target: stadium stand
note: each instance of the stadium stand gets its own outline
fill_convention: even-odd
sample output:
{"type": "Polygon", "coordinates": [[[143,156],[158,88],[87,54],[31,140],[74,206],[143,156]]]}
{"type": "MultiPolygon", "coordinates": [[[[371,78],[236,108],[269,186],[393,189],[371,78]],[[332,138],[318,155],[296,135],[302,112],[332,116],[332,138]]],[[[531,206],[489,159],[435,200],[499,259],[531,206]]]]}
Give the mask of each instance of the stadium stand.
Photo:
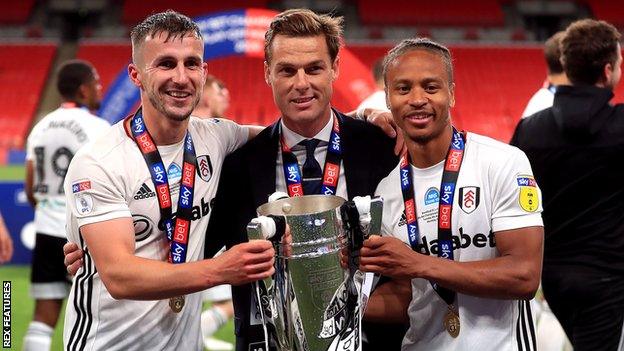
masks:
{"type": "Polygon", "coordinates": [[[266,8],[268,0],[239,0],[217,1],[208,1],[178,0],[173,3],[169,0],[154,0],[150,1],[138,0],[125,0],[122,11],[122,23],[129,25],[134,25],[150,14],[166,10],[175,7],[176,10],[189,16],[194,17],[210,13],[234,9],[247,8],[266,8]]]}
{"type": "Polygon", "coordinates": [[[620,1],[604,0],[586,0],[585,2],[592,12],[596,18],[604,20],[612,24],[620,29],[624,28],[624,7],[620,1]]]}
{"type": "Polygon", "coordinates": [[[56,45],[50,44],[6,44],[0,44],[0,105],[2,109],[0,113],[0,165],[5,163],[8,150],[12,148],[23,148],[26,134],[29,128],[38,105],[41,93],[51,68],[52,61],[56,51],[56,45]]]}
{"type": "Polygon", "coordinates": [[[131,60],[131,48],[129,43],[108,43],[84,41],[80,43],[76,56],[78,58],[86,60],[92,63],[99,73],[104,94],[110,85],[121,71],[126,67],[131,60]]]}
{"type": "Polygon", "coordinates": [[[364,25],[406,25],[410,26],[423,25],[448,26],[502,26],[504,22],[504,15],[498,0],[484,0],[480,1],[466,0],[440,0],[436,1],[416,0],[395,0],[390,7],[387,2],[372,0],[358,0],[357,4],[359,17],[364,25]]]}
{"type": "Polygon", "coordinates": [[[18,1],[2,1],[2,11],[0,11],[0,24],[5,25],[25,24],[28,20],[30,16],[34,6],[36,0],[22,0],[18,1]]]}

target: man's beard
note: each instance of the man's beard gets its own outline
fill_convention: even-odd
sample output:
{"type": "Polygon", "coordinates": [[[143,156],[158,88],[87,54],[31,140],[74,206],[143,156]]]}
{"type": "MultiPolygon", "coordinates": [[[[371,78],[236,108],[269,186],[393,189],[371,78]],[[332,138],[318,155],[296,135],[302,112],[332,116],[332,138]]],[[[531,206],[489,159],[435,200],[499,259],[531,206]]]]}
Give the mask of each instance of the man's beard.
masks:
{"type": "Polygon", "coordinates": [[[167,118],[174,121],[180,122],[185,120],[189,118],[192,112],[198,104],[200,96],[196,95],[193,103],[189,110],[189,112],[182,115],[175,114],[168,112],[163,102],[163,99],[159,99],[157,95],[153,93],[148,93],[149,100],[154,108],[167,118]]]}

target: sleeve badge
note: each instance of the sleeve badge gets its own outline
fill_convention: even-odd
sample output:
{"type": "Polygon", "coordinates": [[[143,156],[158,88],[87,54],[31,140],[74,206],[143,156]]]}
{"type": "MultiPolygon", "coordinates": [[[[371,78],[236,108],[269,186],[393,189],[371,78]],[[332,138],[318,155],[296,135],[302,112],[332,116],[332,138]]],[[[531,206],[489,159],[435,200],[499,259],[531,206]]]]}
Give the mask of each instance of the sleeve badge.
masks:
{"type": "Polygon", "coordinates": [[[519,204],[522,209],[527,212],[534,212],[538,210],[539,206],[539,200],[537,184],[533,176],[531,175],[517,175],[517,183],[520,191],[519,194],[519,204]]]}

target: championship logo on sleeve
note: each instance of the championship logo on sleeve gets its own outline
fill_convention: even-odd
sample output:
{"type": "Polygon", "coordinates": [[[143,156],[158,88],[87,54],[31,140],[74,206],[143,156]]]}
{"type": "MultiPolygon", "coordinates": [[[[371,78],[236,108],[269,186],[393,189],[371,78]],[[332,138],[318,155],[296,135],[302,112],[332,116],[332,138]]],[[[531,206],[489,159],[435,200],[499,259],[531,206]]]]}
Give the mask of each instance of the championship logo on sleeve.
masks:
{"type": "Polygon", "coordinates": [[[85,181],[76,182],[72,184],[72,193],[77,193],[82,191],[91,189],[91,183],[89,180],[85,180],[85,181]]]}
{"type": "Polygon", "coordinates": [[[91,189],[91,182],[88,180],[83,180],[72,183],[72,192],[74,195],[76,207],[77,212],[81,215],[85,215],[90,213],[93,208],[93,200],[90,194],[81,192],[91,189]]]}
{"type": "Polygon", "coordinates": [[[535,212],[539,207],[539,199],[538,195],[537,184],[533,176],[529,175],[517,175],[517,183],[520,189],[519,196],[519,201],[520,207],[524,210],[528,212],[535,212]]]}

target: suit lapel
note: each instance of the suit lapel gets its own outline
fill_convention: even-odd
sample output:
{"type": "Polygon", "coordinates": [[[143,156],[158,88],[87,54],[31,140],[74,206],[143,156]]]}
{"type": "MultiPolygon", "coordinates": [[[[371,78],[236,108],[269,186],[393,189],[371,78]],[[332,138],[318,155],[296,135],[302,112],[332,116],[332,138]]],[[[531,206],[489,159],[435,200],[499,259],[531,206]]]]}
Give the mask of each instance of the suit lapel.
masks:
{"type": "Polygon", "coordinates": [[[358,171],[358,165],[360,162],[357,157],[359,153],[355,134],[353,135],[350,123],[350,119],[334,109],[335,114],[339,120],[341,131],[341,142],[343,147],[342,156],[348,198],[351,199],[357,194],[361,194],[365,179],[359,175],[363,174],[361,167],[358,171]]]}
{"type": "Polygon", "coordinates": [[[249,170],[249,176],[252,181],[252,189],[254,202],[256,207],[267,202],[269,195],[275,192],[276,176],[276,164],[279,136],[279,120],[266,129],[259,135],[255,138],[259,138],[257,146],[250,151],[250,159],[248,160],[249,170]]]}

